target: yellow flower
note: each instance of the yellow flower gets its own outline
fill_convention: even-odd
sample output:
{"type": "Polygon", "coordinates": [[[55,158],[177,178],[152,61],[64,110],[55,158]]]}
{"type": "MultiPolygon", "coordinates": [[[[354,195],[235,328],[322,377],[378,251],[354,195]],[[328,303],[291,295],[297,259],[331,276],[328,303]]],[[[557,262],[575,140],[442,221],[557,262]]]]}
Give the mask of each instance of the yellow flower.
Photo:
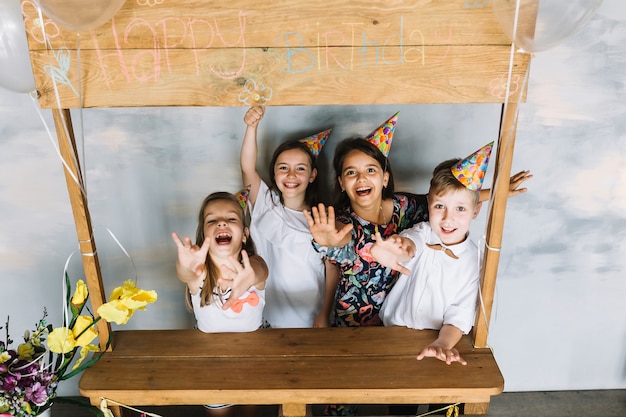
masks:
{"type": "Polygon", "coordinates": [[[82,362],[83,362],[89,352],[97,352],[99,351],[99,347],[91,344],[88,344],[80,349],[80,355],[72,369],[73,370],[77,369],[82,362]]]}
{"type": "Polygon", "coordinates": [[[75,345],[83,347],[89,344],[98,334],[93,323],[93,318],[86,316],[82,315],[77,317],[73,330],[73,335],[75,339],[75,345]]]}
{"type": "Polygon", "coordinates": [[[29,402],[25,401],[23,403],[23,408],[27,415],[31,415],[32,411],[32,409],[29,402]]]}
{"type": "Polygon", "coordinates": [[[20,359],[25,360],[31,360],[35,352],[34,347],[29,343],[23,343],[19,345],[18,346],[17,351],[19,358],[20,359]]]}
{"type": "Polygon", "coordinates": [[[69,352],[73,350],[75,346],[76,342],[72,331],[65,327],[60,327],[54,329],[48,336],[48,347],[51,352],[64,354],[69,352]]]}
{"type": "Polygon", "coordinates": [[[6,351],[0,353],[0,363],[4,363],[11,358],[10,354],[6,351]]]}
{"type": "Polygon", "coordinates": [[[83,280],[78,280],[76,284],[76,289],[74,294],[71,300],[71,304],[75,306],[80,306],[84,304],[87,297],[88,293],[87,287],[83,280]]]}
{"type": "Polygon", "coordinates": [[[100,306],[97,310],[98,315],[108,322],[113,322],[119,325],[128,323],[129,318],[133,315],[133,311],[127,308],[118,300],[114,300],[100,306]]]}
{"type": "Polygon", "coordinates": [[[157,301],[157,294],[154,290],[148,291],[137,288],[132,280],[126,280],[123,286],[114,289],[110,297],[110,301],[102,305],[98,308],[97,312],[104,320],[118,324],[126,324],[135,311],[139,309],[143,310],[147,304],[157,301]]]}

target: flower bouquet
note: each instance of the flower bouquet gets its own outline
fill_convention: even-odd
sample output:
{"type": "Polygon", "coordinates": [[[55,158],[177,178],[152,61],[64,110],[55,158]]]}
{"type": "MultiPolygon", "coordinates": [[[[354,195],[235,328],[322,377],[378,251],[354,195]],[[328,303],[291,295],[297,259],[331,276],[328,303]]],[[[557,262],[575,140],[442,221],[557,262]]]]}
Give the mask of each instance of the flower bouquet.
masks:
{"type": "MultiPolygon", "coordinates": [[[[148,291],[137,288],[132,280],[127,280],[124,285],[113,290],[109,301],[97,308],[97,319],[86,305],[88,293],[85,283],[79,280],[72,296],[69,277],[65,273],[65,281],[67,290],[66,309],[63,326],[55,328],[47,322],[47,312],[44,307],[43,315],[32,331],[27,330],[24,334],[24,342],[13,348],[13,342],[9,335],[9,319],[5,325],[5,341],[0,340],[0,417],[17,416],[21,417],[38,415],[50,407],[56,396],[56,389],[59,383],[78,374],[98,361],[104,352],[93,341],[98,336],[96,323],[101,320],[118,324],[126,324],[135,311],[145,309],[146,305],[157,300],[156,291],[148,291]],[[95,352],[90,359],[86,359],[90,352],[95,352]],[[89,314],[82,314],[85,308],[89,314]]],[[[110,346],[110,336],[106,346],[110,346]]]]}

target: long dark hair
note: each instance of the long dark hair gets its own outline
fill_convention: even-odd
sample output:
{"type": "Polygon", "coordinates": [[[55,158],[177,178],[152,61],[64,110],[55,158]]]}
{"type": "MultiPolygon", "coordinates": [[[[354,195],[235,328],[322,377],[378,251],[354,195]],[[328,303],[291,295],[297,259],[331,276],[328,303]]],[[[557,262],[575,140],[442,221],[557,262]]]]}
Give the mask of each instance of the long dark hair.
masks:
{"type": "Polygon", "coordinates": [[[335,189],[334,206],[336,210],[343,210],[351,206],[347,193],[343,192],[338,178],[342,175],[344,161],[348,154],[353,151],[359,151],[376,160],[380,165],[383,172],[388,172],[389,178],[387,185],[383,190],[382,196],[383,200],[394,197],[394,180],[391,165],[389,159],[374,145],[368,141],[362,138],[348,138],[339,143],[335,150],[333,161],[333,165],[335,173],[335,189]]]}
{"type": "MultiPolygon", "coordinates": [[[[237,199],[233,194],[226,192],[214,192],[207,196],[202,203],[198,215],[198,223],[196,233],[196,245],[201,246],[205,240],[204,229],[204,212],[207,206],[213,202],[220,200],[224,200],[232,202],[239,208],[239,213],[244,229],[247,227],[246,222],[246,216],[237,199]]],[[[212,300],[212,293],[217,284],[218,270],[219,266],[215,264],[211,258],[210,254],[208,254],[205,263],[207,273],[203,283],[200,296],[201,306],[209,305],[212,300]]],[[[249,235],[242,244],[242,249],[246,251],[249,256],[255,255],[256,251],[252,238],[249,235]]],[[[239,254],[239,261],[241,261],[241,251],[239,254]]],[[[190,301],[188,297],[188,306],[190,306],[190,301]]]]}
{"type": "MultiPolygon", "coordinates": [[[[300,150],[307,155],[311,166],[311,170],[317,169],[317,159],[310,150],[307,145],[307,144],[298,140],[291,140],[283,143],[276,148],[271,159],[269,166],[269,172],[270,184],[269,188],[278,194],[280,199],[281,204],[284,204],[283,196],[276,183],[274,171],[276,162],[278,158],[283,152],[294,149],[300,150]]],[[[319,175],[316,175],[315,180],[307,185],[305,196],[305,202],[309,208],[310,207],[318,202],[318,179],[319,175]]]]}

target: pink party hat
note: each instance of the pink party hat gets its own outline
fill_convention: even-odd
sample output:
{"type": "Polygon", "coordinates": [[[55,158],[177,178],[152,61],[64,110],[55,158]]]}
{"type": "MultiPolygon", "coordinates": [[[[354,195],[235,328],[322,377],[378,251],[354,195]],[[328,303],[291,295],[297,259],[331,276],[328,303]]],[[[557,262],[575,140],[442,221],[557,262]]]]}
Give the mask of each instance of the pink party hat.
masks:
{"type": "Polygon", "coordinates": [[[494,142],[491,142],[457,163],[456,165],[451,168],[452,173],[467,189],[474,191],[481,190],[487,169],[489,159],[494,142]]]}
{"type": "Polygon", "coordinates": [[[242,208],[244,212],[244,215],[247,211],[247,209],[249,198],[251,187],[251,185],[247,185],[247,186],[236,193],[234,195],[242,208]]]}
{"type": "Polygon", "coordinates": [[[321,151],[329,136],[332,129],[328,129],[319,133],[306,137],[299,141],[305,143],[313,155],[317,158],[321,151]]]}
{"type": "Polygon", "coordinates": [[[382,124],[365,138],[367,140],[374,145],[387,157],[389,153],[395,128],[398,118],[399,112],[395,114],[382,124]]]}

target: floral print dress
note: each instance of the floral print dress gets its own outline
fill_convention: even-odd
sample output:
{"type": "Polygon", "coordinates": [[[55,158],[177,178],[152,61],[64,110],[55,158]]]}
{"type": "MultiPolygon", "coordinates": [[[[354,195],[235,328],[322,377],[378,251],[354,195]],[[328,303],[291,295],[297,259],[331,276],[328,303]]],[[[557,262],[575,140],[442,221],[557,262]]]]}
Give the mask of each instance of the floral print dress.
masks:
{"type": "Polygon", "coordinates": [[[365,220],[356,215],[350,207],[336,217],[340,222],[353,224],[352,239],[348,244],[342,247],[321,247],[314,242],[314,247],[321,252],[325,252],[329,260],[340,268],[341,275],[336,294],[333,326],[339,327],[352,326],[372,326],[383,325],[379,315],[379,311],[386,296],[399,276],[398,272],[377,263],[370,255],[370,249],[374,242],[374,238],[377,228],[385,239],[389,237],[428,219],[427,201],[425,195],[417,195],[406,193],[395,193],[393,199],[393,214],[388,225],[378,225],[365,220]]]}

